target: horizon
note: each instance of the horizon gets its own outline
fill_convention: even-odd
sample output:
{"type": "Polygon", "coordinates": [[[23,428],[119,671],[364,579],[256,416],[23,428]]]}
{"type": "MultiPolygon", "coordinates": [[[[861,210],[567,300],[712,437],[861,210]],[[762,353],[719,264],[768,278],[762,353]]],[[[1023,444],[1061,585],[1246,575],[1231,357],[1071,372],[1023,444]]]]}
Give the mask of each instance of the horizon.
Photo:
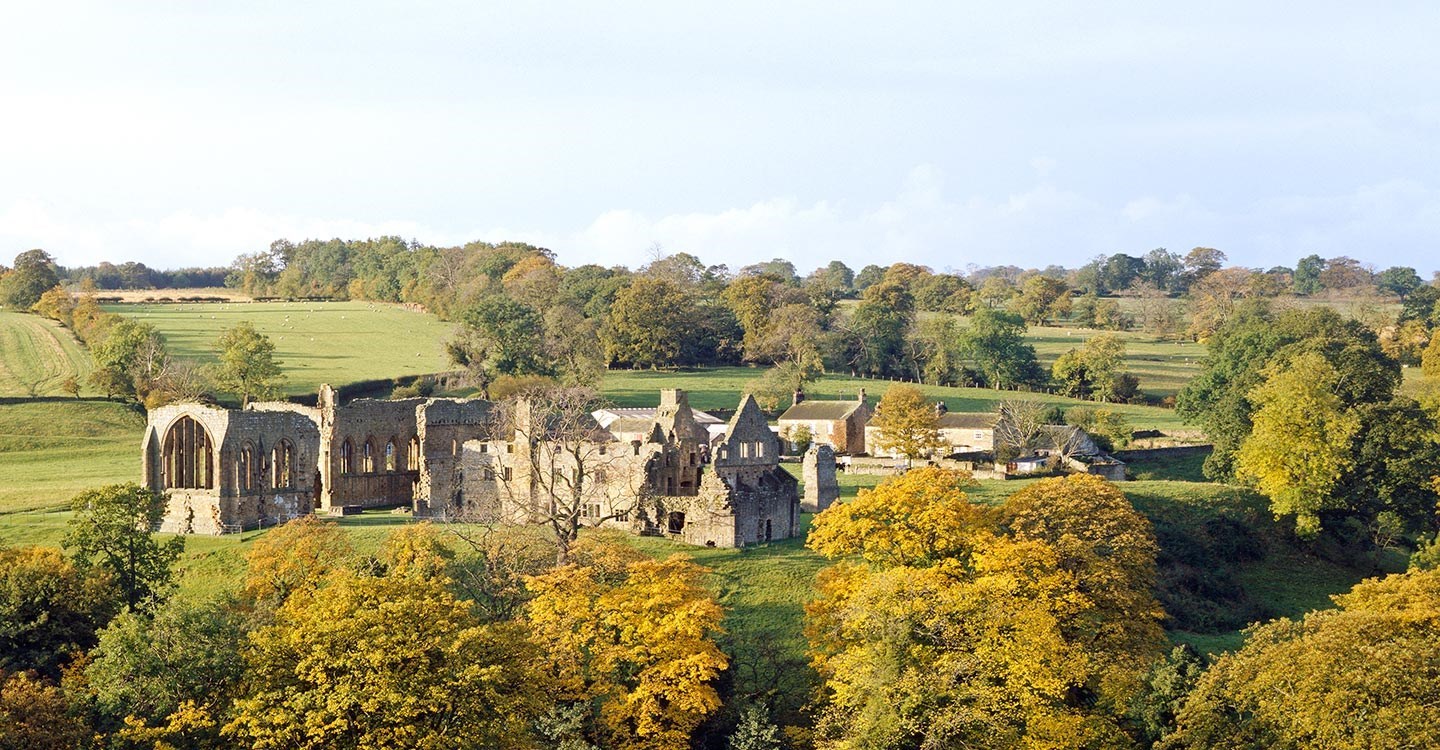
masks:
{"type": "Polygon", "coordinates": [[[1351,257],[1374,266],[1426,267],[1440,232],[1440,158],[1433,137],[1440,125],[1440,6],[1409,2],[1381,8],[1315,4],[1302,14],[1235,3],[1186,10],[1117,2],[1103,12],[1066,6],[958,8],[945,4],[690,8],[654,5],[520,7],[333,5],[302,8],[229,4],[153,9],[76,3],[10,8],[0,30],[0,65],[25,73],[0,82],[0,99],[11,113],[0,147],[0,258],[41,247],[67,267],[136,261],[158,269],[227,265],[238,255],[266,250],[271,241],[396,236],[429,245],[521,241],[552,249],[560,263],[641,266],[656,247],[738,267],[782,257],[804,271],[838,259],[857,269],[882,258],[960,272],[968,266],[1078,267],[1097,255],[1213,247],[1245,267],[1291,266],[1303,256],[1351,257]]]}

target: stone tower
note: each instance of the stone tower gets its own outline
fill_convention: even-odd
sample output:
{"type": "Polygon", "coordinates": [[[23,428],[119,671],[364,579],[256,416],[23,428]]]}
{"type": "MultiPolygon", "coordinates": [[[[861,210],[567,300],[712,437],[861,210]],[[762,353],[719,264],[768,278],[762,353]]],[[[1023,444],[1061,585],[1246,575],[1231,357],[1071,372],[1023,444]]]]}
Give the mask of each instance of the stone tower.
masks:
{"type": "Polygon", "coordinates": [[[839,496],[839,490],[836,478],[836,465],[834,451],[828,444],[816,443],[811,446],[804,456],[802,475],[803,479],[804,493],[801,503],[801,510],[808,512],[820,512],[829,507],[839,496]]]}

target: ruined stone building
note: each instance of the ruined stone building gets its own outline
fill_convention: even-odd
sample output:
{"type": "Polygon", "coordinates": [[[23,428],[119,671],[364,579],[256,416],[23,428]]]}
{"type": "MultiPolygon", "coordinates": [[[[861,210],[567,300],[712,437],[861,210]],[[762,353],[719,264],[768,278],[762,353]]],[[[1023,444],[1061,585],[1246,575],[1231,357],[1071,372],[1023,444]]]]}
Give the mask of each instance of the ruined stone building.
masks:
{"type": "Polygon", "coordinates": [[[409,507],[418,518],[522,523],[573,510],[584,525],[611,527],[726,548],[797,535],[799,502],[796,480],[779,466],[780,445],[754,401],[747,395],[719,438],[695,417],[682,390],[664,390],[645,430],[627,420],[619,437],[590,415],[561,431],[550,414],[532,419],[524,401],[506,415],[498,404],[476,399],[363,399],[341,404],[330,386],[322,386],[316,408],[286,403],[256,403],[241,411],[196,404],[172,405],[151,411],[142,450],[143,484],[167,496],[163,531],[217,534],[278,522],[301,514],[354,508],[409,507]]]}

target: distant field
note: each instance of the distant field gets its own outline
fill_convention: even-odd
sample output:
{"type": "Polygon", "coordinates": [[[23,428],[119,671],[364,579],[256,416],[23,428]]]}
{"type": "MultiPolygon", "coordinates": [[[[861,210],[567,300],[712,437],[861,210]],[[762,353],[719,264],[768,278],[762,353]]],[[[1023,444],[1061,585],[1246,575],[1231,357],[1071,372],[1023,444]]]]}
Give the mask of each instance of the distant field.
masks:
{"type": "Polygon", "coordinates": [[[88,353],[69,331],[54,321],[33,315],[0,310],[0,397],[62,395],[61,385],[67,377],[75,377],[83,386],[86,375],[94,368],[88,353]]]}
{"type": "Polygon", "coordinates": [[[237,290],[224,287],[201,287],[198,288],[126,290],[100,290],[96,292],[96,297],[111,298],[118,298],[128,303],[133,303],[178,300],[201,297],[208,298],[217,297],[232,301],[247,301],[251,298],[237,290]]]}
{"type": "MultiPolygon", "coordinates": [[[[602,388],[603,394],[621,406],[654,406],[661,388],[683,388],[688,392],[692,406],[701,409],[734,409],[749,383],[764,373],[762,368],[725,367],[683,371],[612,370],[606,376],[602,388]]],[[[918,387],[931,399],[943,399],[951,412],[993,411],[1001,401],[1012,399],[1034,400],[1067,408],[1079,405],[1097,406],[1093,403],[1049,394],[922,385],[918,387]]],[[[807,394],[814,398],[854,398],[859,388],[864,388],[872,405],[894,384],[890,381],[863,379],[839,375],[828,375],[807,387],[807,394]]],[[[1104,406],[1125,415],[1134,429],[1156,429],[1169,434],[1183,433],[1197,436],[1193,428],[1185,425],[1173,410],[1147,406],[1111,404],[1104,406]]]]}
{"type": "Polygon", "coordinates": [[[18,511],[64,507],[77,492],[97,485],[138,479],[140,465],[139,450],[144,419],[137,410],[116,402],[93,400],[78,401],[67,399],[7,400],[0,403],[0,523],[4,523],[5,514],[18,511]]]}
{"type": "MultiPolygon", "coordinates": [[[[1188,341],[1157,341],[1153,335],[1142,332],[1115,332],[1126,343],[1126,369],[1139,377],[1142,393],[1157,399],[1175,395],[1192,378],[1199,373],[1206,351],[1203,345],[1188,341]]],[[[1047,372],[1058,357],[1071,349],[1082,348],[1088,339],[1105,332],[1073,327],[1032,327],[1025,338],[1036,348],[1037,356],[1047,372]]]]}
{"type": "Polygon", "coordinates": [[[322,382],[337,385],[359,381],[449,370],[444,344],[451,334],[452,326],[427,313],[415,312],[396,305],[362,302],[280,302],[236,303],[128,304],[107,305],[104,309],[154,325],[165,337],[172,354],[209,361],[215,360],[214,343],[222,330],[247,320],[274,342],[288,380],[284,391],[289,395],[313,393],[322,382]]]}

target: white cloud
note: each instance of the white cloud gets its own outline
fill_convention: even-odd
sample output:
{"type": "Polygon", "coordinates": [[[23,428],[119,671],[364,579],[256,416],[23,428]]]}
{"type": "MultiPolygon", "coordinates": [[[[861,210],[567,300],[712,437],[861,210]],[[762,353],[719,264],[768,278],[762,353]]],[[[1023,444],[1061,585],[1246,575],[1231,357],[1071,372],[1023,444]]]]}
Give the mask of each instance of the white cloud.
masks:
{"type": "Polygon", "coordinates": [[[43,246],[69,265],[137,259],[158,267],[228,264],[237,254],[262,250],[274,239],[359,238],[394,235],[442,246],[474,240],[522,240],[554,249],[564,264],[643,265],[650,248],[658,244],[668,252],[691,252],[708,263],[724,263],[733,268],[775,257],[790,258],[803,272],[837,258],[855,267],[904,261],[944,268],[1009,264],[1035,268],[1054,263],[1074,266],[1099,253],[1142,253],[1161,245],[1180,252],[1195,245],[1219,246],[1238,264],[1253,265],[1291,264],[1304,254],[1348,255],[1383,266],[1398,262],[1433,271],[1430,252],[1440,231],[1440,190],[1407,179],[1362,186],[1346,194],[1287,196],[1224,211],[1189,193],[1166,197],[1147,195],[1112,204],[1044,180],[1027,189],[999,197],[976,194],[954,197],[940,169],[920,164],[905,176],[889,199],[867,206],[777,197],[734,208],[653,216],[634,209],[607,210],[574,231],[558,231],[541,227],[458,229],[402,217],[378,221],[276,214],[239,206],[210,214],[181,212],[161,216],[92,220],[79,211],[25,198],[0,210],[0,248],[14,251],[43,246]]]}

